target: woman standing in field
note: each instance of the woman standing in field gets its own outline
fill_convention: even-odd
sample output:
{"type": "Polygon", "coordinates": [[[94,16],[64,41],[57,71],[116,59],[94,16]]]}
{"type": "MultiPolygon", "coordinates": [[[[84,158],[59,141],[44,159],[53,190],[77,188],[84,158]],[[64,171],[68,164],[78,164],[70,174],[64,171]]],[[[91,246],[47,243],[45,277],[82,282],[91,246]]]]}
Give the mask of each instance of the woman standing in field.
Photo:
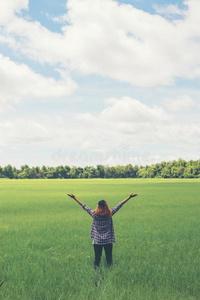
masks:
{"type": "Polygon", "coordinates": [[[110,210],[108,205],[106,201],[104,200],[99,201],[96,209],[94,211],[80,201],[72,194],[66,194],[72,198],[93,218],[93,222],[90,236],[93,240],[93,243],[95,255],[94,267],[97,268],[100,263],[102,254],[102,250],[104,247],[106,257],[106,261],[108,266],[112,265],[112,252],[113,244],[115,241],[115,237],[112,217],[127,201],[133,197],[138,195],[132,193],[124,200],[117,205],[111,210],[110,210]]]}

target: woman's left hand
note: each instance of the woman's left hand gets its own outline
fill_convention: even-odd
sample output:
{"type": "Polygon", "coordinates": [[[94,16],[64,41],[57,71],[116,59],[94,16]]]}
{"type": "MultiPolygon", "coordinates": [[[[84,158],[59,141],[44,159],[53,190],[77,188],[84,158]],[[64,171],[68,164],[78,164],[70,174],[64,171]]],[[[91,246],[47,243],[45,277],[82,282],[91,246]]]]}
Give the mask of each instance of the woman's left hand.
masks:
{"type": "Polygon", "coordinates": [[[67,193],[68,196],[74,199],[75,199],[75,195],[71,194],[69,194],[67,193]]]}

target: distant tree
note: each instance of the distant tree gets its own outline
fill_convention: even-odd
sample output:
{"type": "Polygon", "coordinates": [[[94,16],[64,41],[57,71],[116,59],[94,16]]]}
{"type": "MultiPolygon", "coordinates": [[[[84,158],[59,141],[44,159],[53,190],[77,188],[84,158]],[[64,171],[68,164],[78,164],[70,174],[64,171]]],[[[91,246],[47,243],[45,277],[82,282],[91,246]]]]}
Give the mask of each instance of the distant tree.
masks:
{"type": "Polygon", "coordinates": [[[127,171],[125,167],[120,165],[116,165],[118,166],[112,167],[116,170],[111,169],[111,173],[113,173],[113,177],[116,178],[123,178],[127,177],[127,172],[125,171],[127,171]]]}
{"type": "Polygon", "coordinates": [[[65,168],[61,165],[61,166],[56,167],[55,169],[56,175],[57,173],[57,178],[65,178],[66,172],[65,168]]]}
{"type": "Polygon", "coordinates": [[[49,179],[53,179],[54,177],[54,175],[52,171],[48,171],[46,174],[46,178],[49,179]]]}
{"type": "Polygon", "coordinates": [[[177,166],[180,167],[185,167],[187,163],[186,161],[180,158],[179,158],[177,162],[177,166]]]}
{"type": "Polygon", "coordinates": [[[22,165],[21,167],[21,171],[28,170],[31,168],[27,165],[22,165]]]}
{"type": "Polygon", "coordinates": [[[46,178],[47,173],[48,171],[47,172],[47,167],[43,165],[41,169],[41,173],[43,174],[43,178],[46,178]]]}
{"type": "Polygon", "coordinates": [[[171,168],[170,170],[169,166],[165,166],[162,170],[161,172],[161,176],[164,178],[170,178],[171,176],[171,168]]]}
{"type": "Polygon", "coordinates": [[[110,178],[117,178],[117,174],[116,167],[110,167],[110,178]]]}
{"type": "Polygon", "coordinates": [[[179,178],[183,178],[184,176],[183,177],[184,171],[184,167],[180,167],[182,166],[178,167],[177,168],[177,173],[179,178]]]}
{"type": "Polygon", "coordinates": [[[12,179],[14,178],[13,170],[11,165],[10,164],[4,167],[4,171],[5,177],[12,179]]]}
{"type": "Polygon", "coordinates": [[[70,167],[66,165],[64,168],[65,170],[65,178],[69,178],[70,176],[70,172],[71,168],[70,167]]]}
{"type": "Polygon", "coordinates": [[[96,168],[96,173],[97,177],[102,178],[104,178],[105,174],[104,166],[102,165],[97,165],[96,168]]]}
{"type": "Polygon", "coordinates": [[[38,165],[37,167],[36,165],[35,170],[35,175],[36,177],[34,178],[44,178],[44,176],[43,172],[38,165]]]}
{"type": "Polygon", "coordinates": [[[4,170],[0,165],[0,178],[5,178],[4,170]]]}
{"type": "Polygon", "coordinates": [[[87,166],[83,168],[83,178],[93,178],[97,177],[97,174],[96,169],[92,166],[87,166]]]}
{"type": "Polygon", "coordinates": [[[126,176],[124,177],[132,178],[136,178],[137,176],[138,170],[139,170],[138,166],[134,166],[133,168],[132,164],[128,164],[125,168],[125,172],[126,176]]]}
{"type": "Polygon", "coordinates": [[[16,167],[14,167],[12,168],[14,177],[12,178],[17,179],[18,177],[18,169],[17,171],[16,167]]]}
{"type": "Polygon", "coordinates": [[[87,169],[83,168],[85,169],[83,169],[82,178],[89,178],[90,175],[87,169]]]}
{"type": "Polygon", "coordinates": [[[110,167],[109,166],[105,166],[104,169],[105,175],[104,173],[104,178],[111,178],[112,176],[111,177],[110,167]]]}
{"type": "Polygon", "coordinates": [[[146,168],[141,166],[138,171],[137,176],[140,178],[147,178],[147,172],[146,168]]]}
{"type": "Polygon", "coordinates": [[[83,178],[83,168],[82,167],[78,167],[78,178],[83,178]]]}
{"type": "Polygon", "coordinates": [[[179,177],[177,169],[177,165],[176,167],[175,165],[171,167],[171,177],[174,178],[178,178],[179,177]]]}
{"type": "Polygon", "coordinates": [[[27,178],[28,178],[32,179],[37,178],[37,172],[35,167],[30,168],[27,172],[27,178]]]}
{"type": "Polygon", "coordinates": [[[195,176],[192,171],[192,167],[191,169],[188,168],[184,170],[183,177],[186,178],[194,178],[195,176]]]}
{"type": "Polygon", "coordinates": [[[155,166],[156,165],[150,165],[152,166],[148,166],[147,171],[147,177],[150,178],[155,178],[157,174],[157,170],[155,166]]]}
{"type": "Polygon", "coordinates": [[[23,179],[27,178],[26,175],[27,174],[23,171],[20,171],[18,174],[18,179],[23,179]]]}
{"type": "Polygon", "coordinates": [[[160,176],[161,178],[161,172],[162,168],[160,164],[158,163],[157,162],[154,166],[156,175],[155,176],[159,178],[160,176]]]}
{"type": "Polygon", "coordinates": [[[78,167],[74,166],[73,166],[70,171],[69,174],[71,179],[72,178],[78,178],[79,174],[80,171],[79,171],[78,167]]]}

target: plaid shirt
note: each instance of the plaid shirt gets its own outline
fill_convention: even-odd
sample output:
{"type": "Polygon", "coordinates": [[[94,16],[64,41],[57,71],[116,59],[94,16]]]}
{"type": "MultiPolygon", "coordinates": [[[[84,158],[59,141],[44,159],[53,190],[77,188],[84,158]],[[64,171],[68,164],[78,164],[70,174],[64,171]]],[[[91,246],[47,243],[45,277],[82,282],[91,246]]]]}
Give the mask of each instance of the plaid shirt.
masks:
{"type": "MultiPolygon", "coordinates": [[[[113,243],[115,242],[115,238],[113,222],[112,217],[100,216],[94,215],[93,210],[84,204],[83,203],[82,207],[93,219],[92,227],[90,237],[93,239],[93,243],[101,245],[113,243]]],[[[112,216],[121,208],[123,204],[120,202],[119,204],[114,207],[111,211],[112,211],[112,216]]]]}

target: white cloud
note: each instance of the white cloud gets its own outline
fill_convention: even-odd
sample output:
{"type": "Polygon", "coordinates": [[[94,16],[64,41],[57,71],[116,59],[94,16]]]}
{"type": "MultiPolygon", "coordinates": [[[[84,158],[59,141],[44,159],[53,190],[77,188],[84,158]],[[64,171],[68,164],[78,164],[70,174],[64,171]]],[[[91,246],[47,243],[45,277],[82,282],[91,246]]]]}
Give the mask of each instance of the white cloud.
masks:
{"type": "Polygon", "coordinates": [[[185,16],[186,14],[186,10],[180,9],[177,4],[168,4],[164,5],[153,5],[153,6],[155,9],[156,13],[163,15],[165,15],[169,17],[172,16],[177,15],[181,16],[185,16]]]}
{"type": "Polygon", "coordinates": [[[142,103],[138,100],[132,99],[128,97],[124,97],[119,100],[120,99],[110,99],[105,102],[108,104],[108,107],[103,110],[101,114],[101,118],[109,119],[109,120],[117,122],[132,122],[137,123],[144,122],[151,122],[160,121],[164,122],[169,120],[170,118],[162,108],[160,107],[154,106],[156,107],[151,108],[142,103]]]}
{"type": "Polygon", "coordinates": [[[13,17],[13,16],[15,13],[19,13],[23,10],[27,10],[28,9],[29,1],[27,0],[10,0],[8,1],[0,0],[0,8],[1,6],[0,13],[0,24],[4,24],[12,21],[13,17]]]}
{"type": "MultiPolygon", "coordinates": [[[[175,116],[171,116],[163,109],[157,106],[149,107],[137,100],[126,97],[118,99],[108,99],[105,104],[107,106],[97,116],[89,113],[83,114],[77,114],[73,127],[70,131],[71,136],[67,141],[68,147],[74,146],[75,152],[63,151],[63,155],[60,155],[60,163],[69,163],[74,159],[73,163],[77,165],[81,165],[101,163],[111,165],[131,163],[136,164],[149,164],[166,159],[178,159],[179,157],[196,159],[197,155],[196,147],[200,144],[200,127],[196,125],[178,120],[175,116]]],[[[68,131],[64,125],[62,135],[65,137],[68,131]]],[[[61,149],[67,149],[63,143],[57,143],[61,145],[61,149]]]]}
{"type": "Polygon", "coordinates": [[[137,100],[126,97],[125,98],[117,99],[111,101],[107,108],[106,108],[97,116],[82,114],[78,116],[79,122],[81,121],[85,128],[87,128],[86,133],[84,136],[84,142],[87,142],[87,133],[93,134],[96,138],[93,141],[97,148],[101,148],[104,144],[106,149],[116,144],[120,145],[121,141],[127,139],[130,143],[130,147],[140,147],[149,144],[168,144],[174,146],[182,144],[185,148],[185,144],[194,145],[200,141],[200,127],[194,124],[190,124],[180,121],[166,113],[162,108],[156,106],[151,108],[137,100]]]}
{"type": "Polygon", "coordinates": [[[60,15],[62,16],[58,16],[50,17],[50,18],[53,22],[62,24],[67,23],[68,23],[69,19],[68,21],[68,16],[66,15],[60,15]]]}
{"type": "Polygon", "coordinates": [[[196,103],[190,96],[186,95],[183,95],[173,99],[165,99],[163,103],[165,107],[169,110],[174,112],[183,110],[187,110],[192,108],[198,105],[196,103]]]}
{"type": "MultiPolygon", "coordinates": [[[[200,20],[197,12],[200,10],[200,1],[190,0],[186,2],[188,8],[184,19],[171,22],[158,15],[153,15],[137,9],[130,5],[120,5],[116,2],[111,0],[87,0],[83,1],[79,0],[69,0],[67,3],[68,13],[59,18],[66,20],[71,23],[62,27],[63,34],[55,33],[50,31],[37,22],[31,22],[13,14],[12,17],[3,19],[0,41],[7,42],[10,46],[26,55],[30,58],[41,62],[47,62],[53,65],[57,65],[61,64],[67,68],[81,72],[83,74],[91,74],[95,73],[110,77],[121,81],[130,82],[135,85],[140,86],[151,86],[172,84],[175,78],[187,78],[192,79],[200,77],[200,58],[198,54],[200,50],[200,20]],[[15,37],[15,42],[13,45],[13,37],[15,37]]],[[[15,7],[19,11],[20,7],[25,7],[26,1],[20,5],[20,1],[15,7]]]]}
{"type": "Polygon", "coordinates": [[[64,77],[66,75],[61,72],[62,79],[58,81],[52,78],[46,78],[39,74],[32,71],[29,67],[24,64],[19,64],[12,61],[7,57],[5,57],[0,54],[0,88],[1,92],[0,99],[0,108],[1,110],[23,99],[32,98],[43,98],[48,97],[57,98],[67,96],[71,94],[76,89],[76,85],[70,78],[64,77]]]}
{"type": "Polygon", "coordinates": [[[137,163],[139,164],[150,163],[171,157],[175,159],[188,157],[193,158],[197,156],[197,148],[200,143],[200,128],[198,125],[185,122],[179,120],[175,117],[170,116],[165,110],[158,106],[150,107],[135,99],[124,97],[124,98],[107,100],[105,104],[105,108],[100,113],[95,115],[90,113],[82,114],[77,114],[69,119],[68,116],[32,116],[32,118],[17,118],[0,122],[0,145],[2,149],[15,149],[23,152],[24,146],[29,145],[38,146],[38,154],[45,146],[50,165],[66,164],[73,165],[94,165],[98,163],[117,165],[115,164],[137,163]]]}
{"type": "MultiPolygon", "coordinates": [[[[63,22],[62,33],[52,32],[38,22],[25,19],[21,11],[28,8],[28,1],[12,0],[6,1],[0,0],[0,43],[6,44],[14,50],[18,56],[22,54],[33,60],[48,64],[60,73],[60,80],[45,77],[35,72],[25,64],[16,63],[7,57],[0,55],[0,111],[19,101],[32,98],[42,99],[46,97],[58,98],[68,96],[76,90],[76,84],[69,78],[71,70],[78,74],[98,74],[144,87],[173,84],[176,79],[184,78],[191,79],[200,78],[200,20],[199,16],[200,6],[200,1],[191,0],[187,1],[185,11],[180,10],[176,5],[165,6],[164,17],[144,12],[135,8],[131,5],[120,4],[111,0],[68,0],[67,5],[67,13],[54,20],[63,22]],[[166,14],[181,16],[182,12],[184,17],[171,20],[165,20],[166,14]]],[[[105,108],[98,114],[89,113],[76,115],[74,120],[62,117],[41,116],[30,115],[30,119],[26,118],[15,118],[0,122],[0,144],[3,150],[15,147],[23,152],[24,145],[38,145],[38,152],[44,145],[51,151],[56,145],[64,150],[63,158],[71,151],[76,151],[77,155],[66,163],[80,165],[98,162],[98,157],[102,158],[102,163],[116,164],[130,162],[139,157],[152,157],[150,149],[154,149],[156,159],[187,157],[191,158],[199,152],[197,146],[200,142],[200,128],[198,124],[184,122],[170,115],[171,111],[176,112],[192,108],[198,105],[186,94],[197,96],[185,90],[181,97],[170,97],[163,102],[167,110],[157,106],[148,106],[138,100],[127,97],[106,99],[105,108]]]]}
{"type": "MultiPolygon", "coordinates": [[[[16,148],[16,153],[24,153],[24,147],[28,145],[33,146],[38,145],[39,148],[46,147],[49,149],[56,144],[58,140],[68,139],[68,135],[66,132],[68,128],[63,118],[58,115],[48,116],[50,115],[30,115],[32,116],[14,117],[10,118],[6,120],[0,120],[0,148],[5,151],[10,150],[15,150],[16,148]],[[63,133],[63,128],[65,128],[64,131],[65,136],[63,133]]],[[[31,155],[31,148],[30,150],[29,150],[31,155]]]]}
{"type": "Polygon", "coordinates": [[[35,120],[23,119],[18,119],[18,118],[11,121],[2,121],[0,124],[0,146],[5,147],[9,146],[11,147],[15,147],[24,145],[28,143],[39,142],[45,142],[53,139],[55,136],[52,132],[39,122],[35,120]]]}

